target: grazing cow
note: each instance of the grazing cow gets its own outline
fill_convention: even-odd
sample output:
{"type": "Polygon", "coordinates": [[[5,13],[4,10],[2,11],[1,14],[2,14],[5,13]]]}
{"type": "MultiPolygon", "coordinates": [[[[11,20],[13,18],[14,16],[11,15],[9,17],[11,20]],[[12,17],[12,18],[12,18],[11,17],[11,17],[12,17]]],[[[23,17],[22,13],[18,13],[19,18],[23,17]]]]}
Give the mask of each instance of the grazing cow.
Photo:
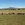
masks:
{"type": "Polygon", "coordinates": [[[16,13],[11,13],[14,14],[16,13]]]}
{"type": "Polygon", "coordinates": [[[17,15],[22,15],[22,13],[17,13],[17,15]]]}
{"type": "Polygon", "coordinates": [[[7,13],[10,15],[12,13],[7,13]]]}
{"type": "Polygon", "coordinates": [[[8,13],[4,13],[7,15],[8,15],[8,13]]]}
{"type": "Polygon", "coordinates": [[[25,13],[16,13],[19,15],[25,15],[25,13]]]}
{"type": "Polygon", "coordinates": [[[22,13],[18,13],[21,15],[22,15],[22,13]]]}
{"type": "Polygon", "coordinates": [[[16,14],[18,13],[13,13],[16,14]]]}
{"type": "Polygon", "coordinates": [[[3,15],[6,13],[1,13],[3,15]]]}
{"type": "Polygon", "coordinates": [[[16,14],[19,15],[19,13],[16,14]]]}
{"type": "Polygon", "coordinates": [[[3,13],[2,14],[3,16],[3,13]]]}
{"type": "Polygon", "coordinates": [[[2,14],[1,12],[0,15],[2,14]]]}
{"type": "Polygon", "coordinates": [[[22,15],[25,15],[25,13],[22,13],[22,15]]]}
{"type": "Polygon", "coordinates": [[[4,12],[3,14],[5,14],[4,12]]]}

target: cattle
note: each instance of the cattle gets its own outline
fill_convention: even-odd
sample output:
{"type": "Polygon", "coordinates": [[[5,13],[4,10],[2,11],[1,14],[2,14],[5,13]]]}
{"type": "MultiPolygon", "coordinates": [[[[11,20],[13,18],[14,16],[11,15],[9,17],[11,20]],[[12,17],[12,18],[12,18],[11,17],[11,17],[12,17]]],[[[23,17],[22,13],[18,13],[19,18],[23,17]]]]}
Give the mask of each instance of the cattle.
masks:
{"type": "Polygon", "coordinates": [[[25,15],[25,13],[17,13],[17,15],[25,15]]]}
{"type": "Polygon", "coordinates": [[[14,14],[16,13],[11,13],[14,14]]]}
{"type": "Polygon", "coordinates": [[[22,13],[18,13],[21,15],[22,15],[22,13]]]}
{"type": "Polygon", "coordinates": [[[4,13],[7,15],[8,15],[8,13],[4,13]]]}
{"type": "Polygon", "coordinates": [[[1,12],[0,15],[2,14],[1,12]]]}
{"type": "Polygon", "coordinates": [[[25,15],[25,13],[22,13],[22,15],[25,15]]]}
{"type": "Polygon", "coordinates": [[[16,14],[19,15],[19,13],[16,14]]]}
{"type": "Polygon", "coordinates": [[[4,13],[0,13],[0,15],[3,14],[2,15],[6,14],[6,15],[10,14],[8,15],[14,14],[21,15],[25,15],[25,13],[4,13]]]}
{"type": "Polygon", "coordinates": [[[17,15],[22,15],[22,13],[17,13],[17,15]]]}
{"type": "Polygon", "coordinates": [[[4,13],[3,13],[4,15],[6,14],[4,13]]]}
{"type": "Polygon", "coordinates": [[[13,13],[16,15],[18,13],[13,13]]]}
{"type": "Polygon", "coordinates": [[[2,14],[3,16],[3,13],[2,14]]]}
{"type": "Polygon", "coordinates": [[[5,15],[5,13],[2,13],[0,14],[5,15]]]}
{"type": "Polygon", "coordinates": [[[7,13],[10,15],[11,15],[11,13],[7,13]]]}

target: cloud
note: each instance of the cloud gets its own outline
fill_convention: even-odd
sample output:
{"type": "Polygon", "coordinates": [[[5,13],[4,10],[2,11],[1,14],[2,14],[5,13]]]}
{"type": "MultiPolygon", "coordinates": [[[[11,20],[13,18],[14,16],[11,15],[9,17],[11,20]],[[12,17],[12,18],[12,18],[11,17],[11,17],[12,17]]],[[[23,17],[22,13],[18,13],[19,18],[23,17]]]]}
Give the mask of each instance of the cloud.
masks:
{"type": "Polygon", "coordinates": [[[25,7],[15,7],[18,8],[25,8],[25,7]]]}
{"type": "Polygon", "coordinates": [[[15,5],[8,5],[12,7],[13,6],[15,5]]]}
{"type": "Polygon", "coordinates": [[[3,4],[3,6],[8,6],[5,4],[3,4]]]}

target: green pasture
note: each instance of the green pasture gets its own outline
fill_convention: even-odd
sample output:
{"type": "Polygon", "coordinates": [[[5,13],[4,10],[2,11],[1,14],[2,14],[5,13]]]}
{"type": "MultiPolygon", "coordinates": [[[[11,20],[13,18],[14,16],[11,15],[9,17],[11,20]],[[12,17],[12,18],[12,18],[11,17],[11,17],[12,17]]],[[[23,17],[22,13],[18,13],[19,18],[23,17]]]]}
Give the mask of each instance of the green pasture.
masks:
{"type": "Polygon", "coordinates": [[[10,13],[14,12],[16,13],[17,12],[24,12],[25,14],[25,10],[0,10],[0,14],[2,12],[6,13],[7,12],[12,12],[10,13]]]}
{"type": "MultiPolygon", "coordinates": [[[[25,25],[25,15],[0,15],[0,25],[25,25]]],[[[6,11],[5,9],[4,13],[6,11]]],[[[8,10],[7,10],[7,11],[11,12],[8,10]]],[[[2,9],[1,11],[3,12],[2,9]]],[[[15,12],[17,12],[16,10],[15,12]]],[[[20,9],[20,11],[21,11],[21,10],[20,9]]],[[[23,12],[23,11],[22,10],[22,12],[23,12]]]]}

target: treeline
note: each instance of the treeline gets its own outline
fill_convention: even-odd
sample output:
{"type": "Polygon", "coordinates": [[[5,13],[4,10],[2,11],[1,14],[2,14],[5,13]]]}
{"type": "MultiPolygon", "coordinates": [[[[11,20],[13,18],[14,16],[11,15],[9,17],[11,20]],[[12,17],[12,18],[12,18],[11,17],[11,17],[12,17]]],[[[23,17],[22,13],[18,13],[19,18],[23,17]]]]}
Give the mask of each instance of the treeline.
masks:
{"type": "Polygon", "coordinates": [[[25,8],[11,8],[9,9],[0,9],[1,10],[25,10],[25,8]]]}

